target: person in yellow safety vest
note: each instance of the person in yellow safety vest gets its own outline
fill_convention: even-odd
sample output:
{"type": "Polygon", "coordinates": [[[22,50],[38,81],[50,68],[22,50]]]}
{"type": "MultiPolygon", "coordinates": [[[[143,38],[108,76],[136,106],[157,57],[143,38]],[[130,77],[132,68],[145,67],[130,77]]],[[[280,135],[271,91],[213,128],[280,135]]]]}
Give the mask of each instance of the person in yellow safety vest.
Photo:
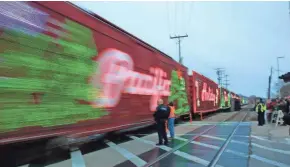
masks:
{"type": "Polygon", "coordinates": [[[255,110],[258,114],[258,126],[262,126],[266,123],[265,122],[264,114],[266,110],[266,105],[264,104],[262,99],[260,99],[260,100],[257,105],[256,104],[255,110]]]}

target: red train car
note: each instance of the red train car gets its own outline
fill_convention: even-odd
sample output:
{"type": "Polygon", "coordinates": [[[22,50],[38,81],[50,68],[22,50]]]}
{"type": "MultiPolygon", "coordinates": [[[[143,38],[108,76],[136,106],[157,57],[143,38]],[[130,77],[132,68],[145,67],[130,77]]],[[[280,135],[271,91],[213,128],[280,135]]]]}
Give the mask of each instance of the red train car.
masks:
{"type": "MultiPolygon", "coordinates": [[[[188,83],[187,68],[181,65],[168,56],[102,18],[85,11],[67,2],[1,2],[0,5],[3,10],[0,15],[2,22],[0,26],[1,43],[0,48],[0,144],[57,136],[66,136],[75,137],[105,132],[144,125],[153,123],[152,115],[157,103],[157,98],[163,98],[165,102],[174,101],[177,107],[176,111],[178,115],[188,114],[190,110],[188,102],[188,83]]],[[[205,95],[211,102],[204,102],[204,105],[214,103],[211,96],[205,95]]],[[[205,111],[212,108],[198,108],[198,111],[205,111]]],[[[208,83],[213,85],[212,89],[216,89],[216,85],[208,83]]]]}
{"type": "Polygon", "coordinates": [[[192,95],[191,104],[193,113],[204,113],[208,112],[217,111],[219,108],[220,101],[218,84],[215,83],[215,82],[208,78],[194,71],[190,77],[190,91],[192,95]]]}

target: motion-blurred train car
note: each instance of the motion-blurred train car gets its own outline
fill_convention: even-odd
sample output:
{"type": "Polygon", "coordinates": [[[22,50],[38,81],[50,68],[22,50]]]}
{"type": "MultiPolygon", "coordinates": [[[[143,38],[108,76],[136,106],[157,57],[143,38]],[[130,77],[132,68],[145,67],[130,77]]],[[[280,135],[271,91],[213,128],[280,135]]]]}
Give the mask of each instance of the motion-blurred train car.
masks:
{"type": "Polygon", "coordinates": [[[240,95],[241,99],[241,104],[242,106],[248,104],[249,102],[248,97],[240,95]]]}
{"type": "MultiPolygon", "coordinates": [[[[188,114],[190,110],[190,106],[188,102],[188,81],[187,68],[181,65],[165,54],[102,18],[73,5],[67,2],[7,2],[0,2],[0,17],[1,21],[0,28],[0,78],[0,144],[58,136],[78,137],[145,125],[153,123],[152,115],[157,105],[157,100],[161,97],[165,102],[174,101],[177,116],[188,114]]],[[[200,81],[207,83],[210,88],[205,87],[205,93],[201,93],[203,83],[198,87],[201,106],[196,106],[196,112],[204,112],[218,108],[216,93],[217,85],[210,81],[204,81],[202,77],[200,81]],[[209,88],[214,92],[208,92],[209,88]]]]}
{"type": "Polygon", "coordinates": [[[218,86],[215,82],[208,78],[194,71],[193,71],[189,78],[190,89],[191,97],[191,102],[192,112],[195,114],[199,114],[216,111],[219,109],[220,101],[220,90],[218,86]]]}

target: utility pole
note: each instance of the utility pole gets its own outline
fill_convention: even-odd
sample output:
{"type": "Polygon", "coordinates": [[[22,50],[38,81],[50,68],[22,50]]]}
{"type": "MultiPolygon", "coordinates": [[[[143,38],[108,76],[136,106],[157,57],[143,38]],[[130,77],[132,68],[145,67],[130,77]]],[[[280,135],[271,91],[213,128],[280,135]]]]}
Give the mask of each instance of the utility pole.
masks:
{"type": "Polygon", "coordinates": [[[188,35],[181,36],[179,35],[180,36],[175,36],[171,37],[170,35],[170,39],[178,39],[177,44],[178,42],[179,50],[179,63],[182,64],[181,49],[181,39],[184,38],[188,37],[188,35]]]}
{"type": "Polygon", "coordinates": [[[270,76],[269,77],[268,90],[268,99],[272,98],[271,97],[271,85],[272,77],[273,67],[271,66],[270,76]]]}
{"type": "Polygon", "coordinates": [[[221,81],[223,81],[223,77],[224,69],[222,68],[217,68],[215,69],[218,76],[218,84],[221,86],[223,86],[223,82],[221,81]]]}
{"type": "Polygon", "coordinates": [[[217,80],[218,79],[219,90],[220,96],[219,94],[221,100],[222,99],[223,99],[222,87],[223,85],[222,80],[223,82],[223,75],[224,69],[222,68],[217,68],[215,69],[218,76],[217,80]]]}
{"type": "Polygon", "coordinates": [[[231,84],[227,83],[230,81],[226,78],[228,78],[228,75],[225,75],[225,86],[227,90],[229,88],[227,87],[231,84]]]}

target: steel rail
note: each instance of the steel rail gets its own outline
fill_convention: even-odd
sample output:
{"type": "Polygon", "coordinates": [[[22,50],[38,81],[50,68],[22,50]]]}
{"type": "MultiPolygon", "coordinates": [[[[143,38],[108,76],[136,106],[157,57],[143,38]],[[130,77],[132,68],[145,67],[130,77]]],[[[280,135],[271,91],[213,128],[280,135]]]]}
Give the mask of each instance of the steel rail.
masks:
{"type": "Polygon", "coordinates": [[[225,122],[232,119],[234,117],[238,115],[239,113],[238,111],[236,114],[232,115],[219,123],[219,124],[213,125],[202,132],[198,134],[191,139],[186,142],[183,143],[173,148],[169,151],[163,154],[156,159],[153,160],[148,162],[148,163],[141,167],[152,167],[150,166],[165,158],[173,153],[182,147],[190,143],[199,137],[208,132],[219,125],[220,124],[225,122]]]}
{"type": "Polygon", "coordinates": [[[249,112],[248,110],[246,113],[239,122],[238,124],[231,133],[227,139],[222,146],[215,155],[214,157],[208,165],[207,167],[215,167],[219,160],[221,156],[224,152],[226,148],[232,139],[233,136],[237,130],[241,123],[242,122],[244,121],[247,116],[249,112]]]}

